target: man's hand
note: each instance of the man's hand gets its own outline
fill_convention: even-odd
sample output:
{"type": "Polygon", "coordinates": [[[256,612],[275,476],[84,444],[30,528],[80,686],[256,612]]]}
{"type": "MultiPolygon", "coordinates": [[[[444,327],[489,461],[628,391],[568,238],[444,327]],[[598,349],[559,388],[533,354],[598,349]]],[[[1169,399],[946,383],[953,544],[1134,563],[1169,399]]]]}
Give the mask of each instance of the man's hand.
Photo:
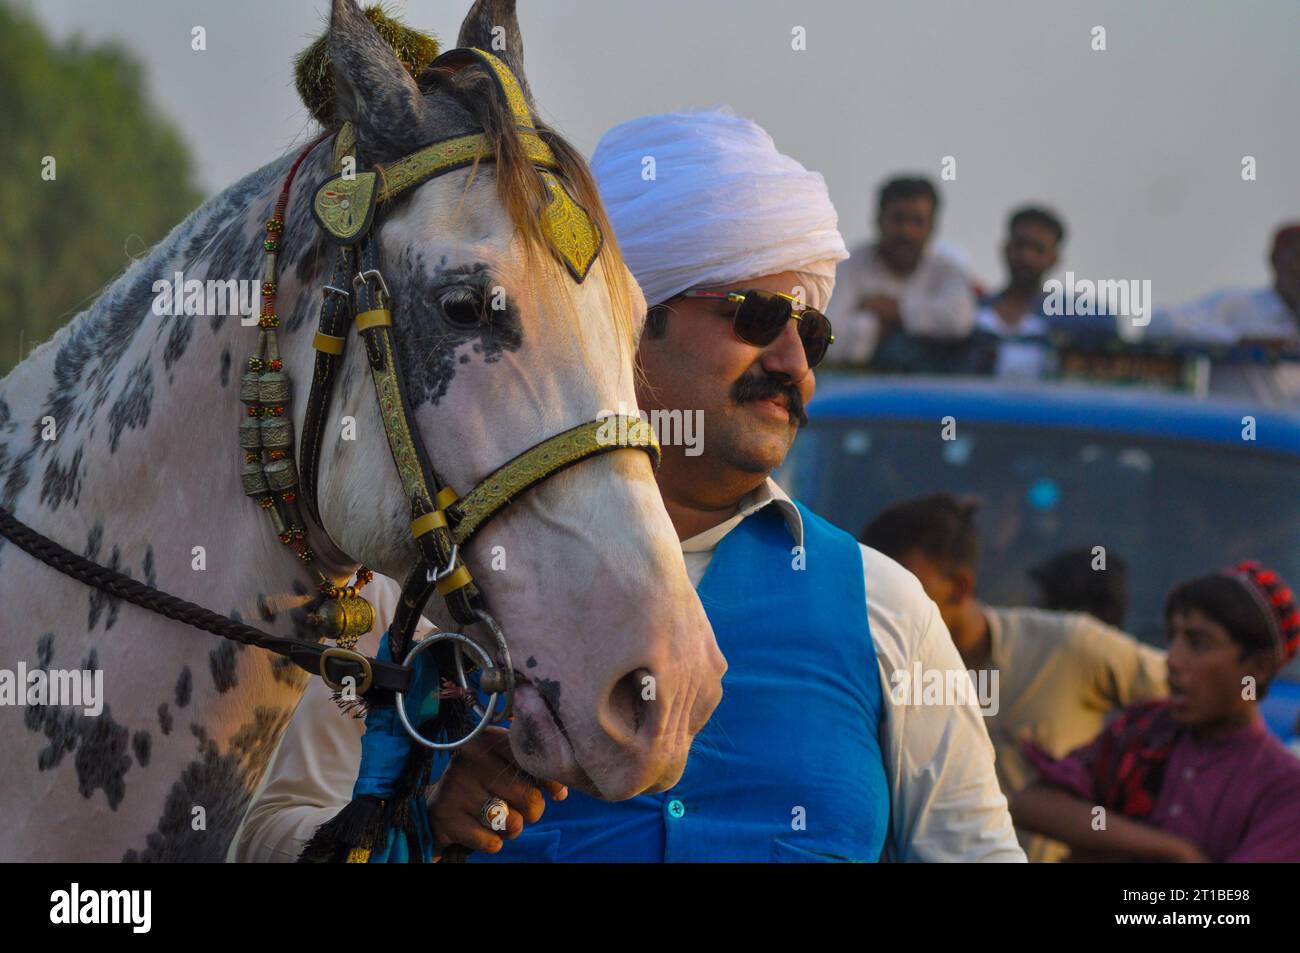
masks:
{"type": "Polygon", "coordinates": [[[882,329],[894,329],[902,326],[901,312],[898,300],[886,295],[866,295],[859,299],[858,306],[859,310],[869,310],[875,313],[881,323],[882,329]]]}
{"type": "Polygon", "coordinates": [[[1170,842],[1163,859],[1169,862],[1182,863],[1207,863],[1211,860],[1203,851],[1189,840],[1180,836],[1169,834],[1170,842]]]}
{"type": "Polygon", "coordinates": [[[555,782],[539,782],[523,771],[513,760],[506,729],[488,728],[478,737],[455,753],[433,792],[430,802],[430,820],[438,852],[450,844],[457,844],[488,854],[502,850],[504,840],[517,838],[527,823],[536,823],[543,815],[545,804],[542,788],[555,800],[564,800],[569,792],[565,786],[555,782]],[[501,798],[509,807],[508,817],[489,820],[493,828],[486,827],[481,818],[484,804],[491,798],[501,798]]]}

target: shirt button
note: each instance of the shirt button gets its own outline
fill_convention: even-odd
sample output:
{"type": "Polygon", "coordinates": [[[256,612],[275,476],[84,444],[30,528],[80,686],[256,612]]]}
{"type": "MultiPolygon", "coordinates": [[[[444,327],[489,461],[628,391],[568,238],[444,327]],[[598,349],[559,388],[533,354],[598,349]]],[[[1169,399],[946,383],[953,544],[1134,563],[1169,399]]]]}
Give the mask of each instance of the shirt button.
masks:
{"type": "Polygon", "coordinates": [[[1181,814],[1182,809],[1180,804],[1176,803],[1170,806],[1169,813],[1171,817],[1176,817],[1181,814]]]}
{"type": "Polygon", "coordinates": [[[679,818],[683,817],[686,811],[682,801],[675,799],[668,803],[667,807],[669,815],[675,818],[679,818]]]}

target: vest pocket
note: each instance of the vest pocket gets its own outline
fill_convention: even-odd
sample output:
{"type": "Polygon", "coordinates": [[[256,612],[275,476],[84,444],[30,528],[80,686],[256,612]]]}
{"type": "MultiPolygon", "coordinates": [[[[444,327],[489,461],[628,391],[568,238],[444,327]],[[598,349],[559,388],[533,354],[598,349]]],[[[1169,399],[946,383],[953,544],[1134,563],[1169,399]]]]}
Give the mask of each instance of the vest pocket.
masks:
{"type": "Polygon", "coordinates": [[[487,854],[477,851],[470,855],[467,862],[496,863],[553,863],[557,861],[561,834],[557,828],[552,830],[525,830],[517,839],[505,841],[501,850],[495,854],[487,854]]]}
{"type": "Polygon", "coordinates": [[[826,863],[851,862],[850,858],[832,854],[813,851],[804,847],[795,845],[780,839],[773,839],[771,846],[769,862],[780,863],[826,863]]]}

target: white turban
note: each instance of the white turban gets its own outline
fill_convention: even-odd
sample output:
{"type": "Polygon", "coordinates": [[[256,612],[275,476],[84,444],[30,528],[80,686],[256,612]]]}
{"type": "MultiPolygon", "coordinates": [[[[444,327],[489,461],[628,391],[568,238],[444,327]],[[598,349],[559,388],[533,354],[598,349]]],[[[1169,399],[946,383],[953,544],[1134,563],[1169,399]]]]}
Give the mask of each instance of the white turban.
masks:
{"type": "Polygon", "coordinates": [[[808,306],[824,311],[833,289],[836,263],[848,257],[823,176],[778,151],[771,137],[758,125],[723,108],[648,116],[618,125],[602,136],[591,162],[618,244],[649,305],[660,303],[690,288],[726,285],[752,278],[789,271],[799,273],[808,306]]]}

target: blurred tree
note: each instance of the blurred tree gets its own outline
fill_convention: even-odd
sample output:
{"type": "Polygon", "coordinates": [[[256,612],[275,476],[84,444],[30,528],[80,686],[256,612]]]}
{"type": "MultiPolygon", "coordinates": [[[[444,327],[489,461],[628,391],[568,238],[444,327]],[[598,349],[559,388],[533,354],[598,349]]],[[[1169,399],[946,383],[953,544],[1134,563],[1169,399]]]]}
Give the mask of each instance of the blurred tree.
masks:
{"type": "Polygon", "coordinates": [[[192,161],[180,133],[147,101],[141,66],[130,53],[115,45],[88,46],[78,39],[56,46],[28,12],[0,0],[0,135],[5,161],[0,181],[0,376],[8,372],[18,361],[94,300],[98,292],[147,247],[157,241],[201,202],[194,183],[192,161]],[[54,180],[46,180],[47,156],[54,158],[54,180]]]}

